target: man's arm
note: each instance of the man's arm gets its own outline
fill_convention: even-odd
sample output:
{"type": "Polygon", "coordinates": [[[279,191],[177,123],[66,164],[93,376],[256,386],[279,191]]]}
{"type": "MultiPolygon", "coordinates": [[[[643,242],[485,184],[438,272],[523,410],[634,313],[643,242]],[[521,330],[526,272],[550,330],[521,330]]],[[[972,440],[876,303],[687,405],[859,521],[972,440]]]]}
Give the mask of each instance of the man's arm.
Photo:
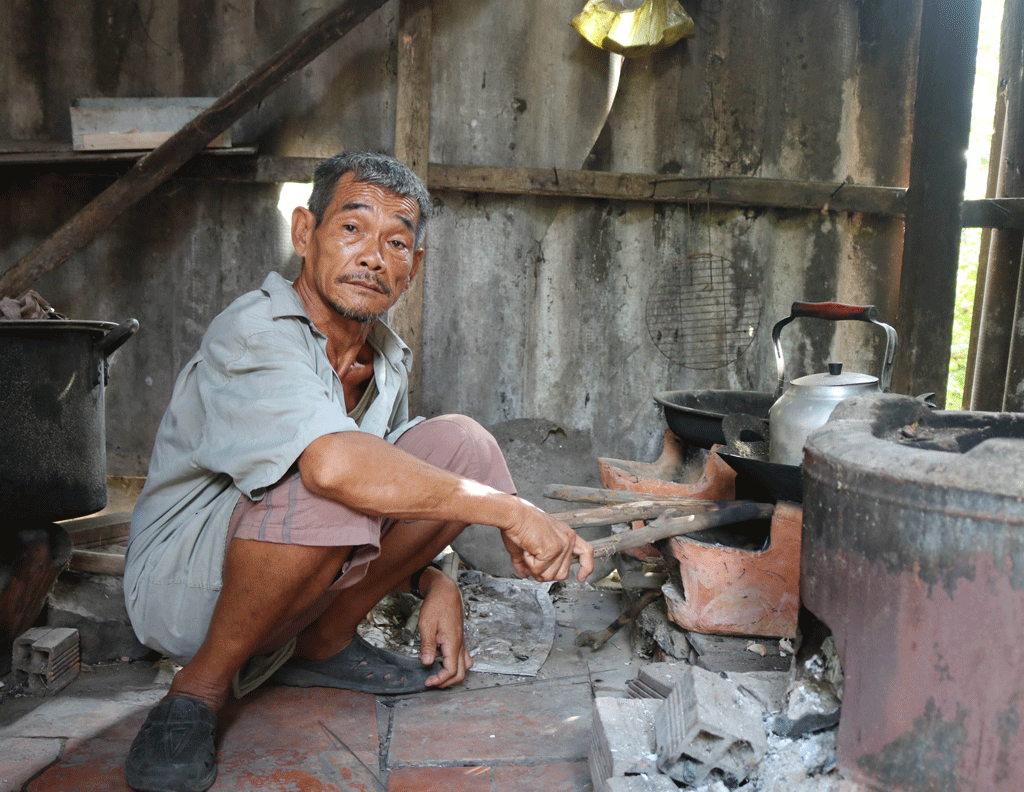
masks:
{"type": "Polygon", "coordinates": [[[361,432],[342,432],[323,436],[310,443],[299,458],[299,468],[304,484],[310,491],[372,516],[385,516],[397,519],[425,519],[493,525],[499,529],[518,573],[546,581],[567,578],[574,555],[580,558],[579,580],[583,581],[593,570],[593,549],[567,526],[521,499],[433,466],[373,435],[361,432]]]}

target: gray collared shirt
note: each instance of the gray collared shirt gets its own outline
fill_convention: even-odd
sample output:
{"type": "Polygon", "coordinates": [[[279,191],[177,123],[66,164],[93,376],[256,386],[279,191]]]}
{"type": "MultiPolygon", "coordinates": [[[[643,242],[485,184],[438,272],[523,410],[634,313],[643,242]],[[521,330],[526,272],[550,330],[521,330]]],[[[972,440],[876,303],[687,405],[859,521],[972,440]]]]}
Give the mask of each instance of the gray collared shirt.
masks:
{"type": "Polygon", "coordinates": [[[392,441],[423,418],[408,418],[408,369],[411,353],[395,333],[380,320],[371,328],[368,340],[375,351],[374,380],[379,392],[358,425],[347,413],[342,385],[326,354],[326,337],[313,326],[296,291],[280,274],[270,272],[260,289],[241,296],[212,321],[198,351],[179,375],[155,441],[147,481],[133,513],[125,576],[126,605],[140,640],[173,656],[188,654],[180,649],[194,640],[194,621],[206,626],[222,582],[222,570],[230,516],[241,495],[257,500],[286,474],[310,442],[325,434],[361,430],[392,441]]]}

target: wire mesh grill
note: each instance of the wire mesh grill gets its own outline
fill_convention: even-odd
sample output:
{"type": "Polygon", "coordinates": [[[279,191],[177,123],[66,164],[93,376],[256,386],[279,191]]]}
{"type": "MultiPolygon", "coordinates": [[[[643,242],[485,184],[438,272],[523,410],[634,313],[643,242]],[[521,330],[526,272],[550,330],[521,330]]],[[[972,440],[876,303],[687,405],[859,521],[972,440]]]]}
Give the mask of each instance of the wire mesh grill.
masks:
{"type": "Polygon", "coordinates": [[[752,342],[760,323],[760,302],[752,283],[745,278],[738,283],[730,261],[714,254],[704,253],[690,255],[686,260],[673,262],[657,282],[648,297],[646,309],[646,324],[651,338],[658,350],[670,360],[686,368],[706,370],[724,367],[740,358],[752,342]]]}

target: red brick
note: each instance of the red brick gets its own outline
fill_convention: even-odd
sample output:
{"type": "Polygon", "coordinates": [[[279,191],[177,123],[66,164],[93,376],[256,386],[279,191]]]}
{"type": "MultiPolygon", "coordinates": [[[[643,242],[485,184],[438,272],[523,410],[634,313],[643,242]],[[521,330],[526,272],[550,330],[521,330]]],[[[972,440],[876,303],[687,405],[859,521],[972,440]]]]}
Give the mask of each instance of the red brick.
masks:
{"type": "Polygon", "coordinates": [[[583,679],[576,683],[565,678],[522,685],[430,693],[400,700],[396,702],[389,759],[391,766],[472,763],[483,765],[521,761],[525,758],[539,760],[583,760],[588,755],[592,714],[590,685],[583,679]]]}
{"type": "Polygon", "coordinates": [[[405,767],[392,770],[389,777],[388,792],[492,792],[491,767],[470,766],[468,767],[405,767]]]}

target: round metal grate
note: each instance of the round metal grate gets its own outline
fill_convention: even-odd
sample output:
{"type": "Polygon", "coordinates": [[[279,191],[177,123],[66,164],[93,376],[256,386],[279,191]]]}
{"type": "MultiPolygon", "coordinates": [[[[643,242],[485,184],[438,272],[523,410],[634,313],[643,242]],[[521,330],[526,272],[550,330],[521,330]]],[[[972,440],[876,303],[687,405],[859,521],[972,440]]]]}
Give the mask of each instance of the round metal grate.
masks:
{"type": "Polygon", "coordinates": [[[713,369],[723,367],[737,360],[752,343],[760,323],[760,302],[752,283],[745,276],[739,283],[729,260],[713,254],[692,254],[684,261],[673,262],[657,282],[649,295],[646,308],[646,323],[651,339],[662,354],[670,360],[686,368],[699,369],[713,369]]]}

